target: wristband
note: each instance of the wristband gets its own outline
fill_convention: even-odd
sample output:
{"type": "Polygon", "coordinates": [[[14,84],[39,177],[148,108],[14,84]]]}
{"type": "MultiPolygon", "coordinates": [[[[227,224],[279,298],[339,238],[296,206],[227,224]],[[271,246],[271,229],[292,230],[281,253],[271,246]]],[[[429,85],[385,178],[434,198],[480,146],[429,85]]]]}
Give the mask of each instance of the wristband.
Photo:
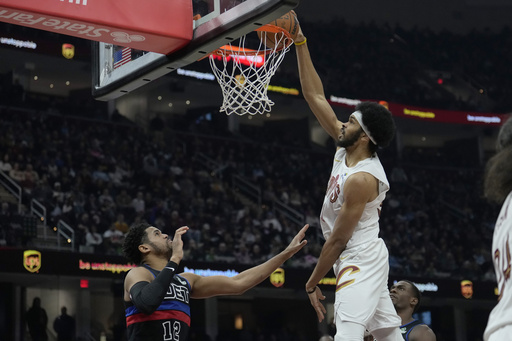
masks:
{"type": "Polygon", "coordinates": [[[297,46],[299,46],[305,44],[307,42],[307,38],[306,38],[302,41],[294,44],[297,46]]]}
{"type": "Polygon", "coordinates": [[[178,269],[178,264],[172,261],[169,261],[165,267],[164,266],[164,270],[165,268],[170,270],[174,272],[178,269]]]}
{"type": "Polygon", "coordinates": [[[308,295],[312,294],[316,291],[317,287],[316,285],[312,290],[308,291],[307,289],[306,291],[308,295]]]}

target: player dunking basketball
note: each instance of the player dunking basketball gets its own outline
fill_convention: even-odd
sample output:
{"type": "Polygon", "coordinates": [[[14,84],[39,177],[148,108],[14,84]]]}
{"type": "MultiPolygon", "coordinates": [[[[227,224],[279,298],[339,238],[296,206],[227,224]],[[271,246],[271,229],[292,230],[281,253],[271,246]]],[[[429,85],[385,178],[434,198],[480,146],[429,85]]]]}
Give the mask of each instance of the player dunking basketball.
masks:
{"type": "Polygon", "coordinates": [[[484,341],[507,340],[511,338],[512,332],[512,281],[511,277],[512,259],[512,119],[509,118],[500,129],[497,141],[497,154],[488,161],[484,184],[485,189],[484,193],[487,198],[503,205],[496,223],[493,236],[492,251],[494,266],[497,278],[499,292],[498,303],[491,312],[484,335],[484,341]]]}
{"type": "Polygon", "coordinates": [[[177,229],[172,241],[158,229],[146,223],[132,225],[125,239],[123,246],[123,251],[127,259],[139,266],[130,270],[126,276],[124,283],[124,300],[126,308],[127,340],[132,341],[142,341],[187,340],[191,320],[189,302],[189,298],[205,298],[221,295],[236,295],[241,294],[263,281],[282,264],[308,243],[304,238],[309,225],[304,226],[297,234],[285,250],[262,264],[246,270],[233,277],[219,276],[204,277],[191,273],[176,274],[180,262],[183,256],[183,248],[182,235],[189,231],[187,226],[177,229]]]}
{"type": "Polygon", "coordinates": [[[317,284],[333,266],[336,275],[335,316],[336,331],[335,340],[362,340],[367,328],[377,340],[396,341],[402,340],[399,329],[401,322],[392,304],[387,287],[389,269],[387,248],[383,240],[379,238],[379,217],[381,205],[389,188],[388,180],[376,152],[378,147],[386,147],[394,137],[395,127],[390,111],[378,104],[368,102],[359,104],[346,123],[340,122],[325,97],[322,83],[313,65],[304,34],[300,31],[295,41],[301,83],[304,96],[316,118],[329,135],[336,141],[337,147],[330,179],[323,205],[320,219],[323,233],[326,240],[315,268],[305,287],[319,320],[323,320],[326,310],[320,300],[326,299],[317,284]]]}

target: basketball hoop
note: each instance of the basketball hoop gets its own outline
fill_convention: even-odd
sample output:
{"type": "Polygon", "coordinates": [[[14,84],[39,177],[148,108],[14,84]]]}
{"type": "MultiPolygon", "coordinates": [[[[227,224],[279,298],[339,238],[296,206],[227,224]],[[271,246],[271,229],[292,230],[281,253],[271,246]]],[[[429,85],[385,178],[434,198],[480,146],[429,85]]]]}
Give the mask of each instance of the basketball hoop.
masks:
{"type": "Polygon", "coordinates": [[[259,39],[253,50],[247,46],[251,43],[247,36],[242,36],[239,40],[238,44],[232,43],[225,45],[211,53],[209,57],[211,68],[222,90],[223,102],[220,111],[230,115],[234,113],[241,115],[249,114],[254,115],[269,112],[274,104],[267,96],[267,89],[272,77],[281,63],[293,40],[288,32],[280,27],[272,25],[265,25],[257,29],[259,39]]]}

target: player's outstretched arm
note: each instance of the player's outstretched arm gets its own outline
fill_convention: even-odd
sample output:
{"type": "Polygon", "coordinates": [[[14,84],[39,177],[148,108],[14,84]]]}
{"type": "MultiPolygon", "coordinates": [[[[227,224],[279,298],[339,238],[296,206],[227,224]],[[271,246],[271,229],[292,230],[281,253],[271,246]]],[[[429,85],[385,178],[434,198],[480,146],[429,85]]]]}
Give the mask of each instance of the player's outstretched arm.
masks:
{"type": "Polygon", "coordinates": [[[322,82],[312,62],[308,47],[307,40],[299,26],[299,32],[295,40],[298,65],[300,80],[303,94],[310,108],[325,131],[333,138],[337,141],[340,135],[340,131],[342,123],[338,120],[332,108],[326,99],[322,82]]]}
{"type": "Polygon", "coordinates": [[[190,282],[192,288],[191,295],[192,298],[204,298],[222,295],[239,295],[260,283],[271,275],[282,264],[305,246],[308,242],[304,238],[309,225],[305,225],[297,234],[285,250],[264,263],[246,270],[233,277],[219,276],[203,277],[190,273],[186,273],[180,274],[190,282]]]}

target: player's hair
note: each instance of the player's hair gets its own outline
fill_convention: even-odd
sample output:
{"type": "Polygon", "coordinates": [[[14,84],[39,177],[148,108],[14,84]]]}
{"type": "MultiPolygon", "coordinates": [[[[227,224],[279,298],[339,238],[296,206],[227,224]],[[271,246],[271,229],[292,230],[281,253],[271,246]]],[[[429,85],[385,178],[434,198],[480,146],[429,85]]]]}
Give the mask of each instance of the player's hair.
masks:
{"type": "Polygon", "coordinates": [[[361,111],[364,125],[367,127],[376,144],[370,141],[369,145],[370,151],[372,154],[376,152],[379,147],[387,147],[395,135],[395,124],[391,112],[383,106],[374,102],[362,102],[356,106],[355,110],[361,111]]]}
{"type": "Polygon", "coordinates": [[[413,293],[413,297],[417,298],[418,302],[414,308],[413,313],[414,313],[419,309],[421,302],[421,298],[422,296],[420,291],[414,283],[408,280],[400,280],[407,283],[411,285],[413,293]]]}
{"type": "Polygon", "coordinates": [[[140,222],[132,225],[126,235],[122,248],[124,256],[131,262],[138,265],[142,264],[142,255],[138,248],[138,246],[148,241],[148,237],[146,231],[147,228],[151,226],[151,225],[145,222],[140,222]]]}
{"type": "Polygon", "coordinates": [[[491,201],[501,204],[512,190],[512,118],[509,118],[502,126],[498,135],[497,142],[497,153],[487,162],[484,180],[484,196],[491,201]]]}

